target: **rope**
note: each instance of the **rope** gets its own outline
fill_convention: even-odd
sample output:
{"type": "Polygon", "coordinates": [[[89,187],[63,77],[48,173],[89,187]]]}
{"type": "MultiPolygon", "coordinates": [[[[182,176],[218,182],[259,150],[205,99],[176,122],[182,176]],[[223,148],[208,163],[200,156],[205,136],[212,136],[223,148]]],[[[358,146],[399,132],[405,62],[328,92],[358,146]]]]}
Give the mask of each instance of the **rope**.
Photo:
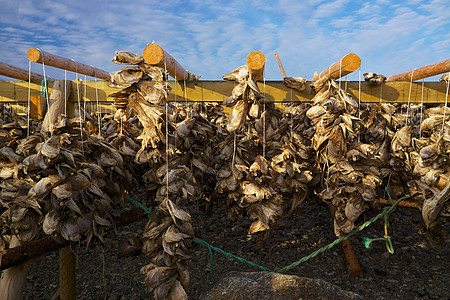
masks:
{"type": "Polygon", "coordinates": [[[30,132],[30,110],[31,92],[31,60],[29,60],[29,69],[28,92],[28,97],[27,106],[28,104],[27,113],[27,137],[29,136],[30,132]]]}
{"type": "Polygon", "coordinates": [[[65,70],[64,75],[65,73],[64,82],[64,105],[65,103],[64,108],[64,113],[67,118],[67,70],[65,70]]]}
{"type": "MultiPolygon", "coordinates": [[[[445,121],[446,116],[447,104],[449,91],[450,81],[450,77],[449,80],[447,82],[446,94],[445,101],[444,111],[442,127],[441,134],[442,137],[444,131],[445,121]]],[[[449,73],[450,75],[450,72],[449,73]]]]}
{"type": "MultiPolygon", "coordinates": [[[[422,79],[422,83],[421,96],[421,109],[420,124],[422,124],[423,118],[423,108],[424,92],[424,79],[422,79]]],[[[419,138],[423,137],[422,136],[422,129],[421,131],[422,126],[419,126],[419,138]]]]}
{"type": "Polygon", "coordinates": [[[406,118],[406,125],[408,125],[409,118],[410,102],[412,87],[413,77],[414,71],[417,69],[414,69],[411,74],[410,83],[408,99],[407,107],[406,118]]]}
{"type": "Polygon", "coordinates": [[[101,113],[99,107],[98,87],[97,83],[96,70],[97,69],[92,66],[90,66],[94,68],[94,77],[95,85],[96,103],[96,107],[98,122],[99,134],[101,137],[101,113]]]}
{"type": "MultiPolygon", "coordinates": [[[[43,74],[44,78],[43,80],[43,84],[45,87],[45,94],[47,105],[47,111],[49,111],[50,110],[49,99],[48,91],[47,82],[49,79],[47,80],[45,70],[44,54],[43,53],[39,48],[37,48],[40,53],[41,51],[42,59],[43,74]]],[[[51,137],[53,134],[53,127],[51,124],[49,127],[51,137]]],[[[41,94],[43,97],[42,92],[42,82],[41,85],[41,94]]]]}
{"type": "MultiPolygon", "coordinates": [[[[263,142],[263,157],[265,157],[266,140],[265,123],[265,114],[266,108],[265,103],[266,103],[265,99],[266,95],[265,91],[266,87],[265,78],[265,69],[264,67],[263,73],[264,95],[263,104],[264,122],[263,121],[264,125],[263,142]]],[[[255,82],[256,84],[256,81],[255,82]]]]}
{"type": "MultiPolygon", "coordinates": [[[[83,106],[84,112],[86,112],[86,106],[87,90],[87,77],[85,74],[84,79],[84,89],[83,106]]],[[[83,113],[84,121],[86,121],[86,117],[85,113],[83,113]]]]}
{"type": "Polygon", "coordinates": [[[80,122],[79,120],[80,126],[80,131],[81,145],[82,153],[84,156],[84,151],[83,134],[83,123],[82,121],[83,119],[81,115],[82,112],[80,111],[82,110],[81,105],[81,98],[79,88],[79,80],[77,69],[77,65],[78,63],[72,59],[75,63],[76,69],[76,76],[77,90],[78,106],[79,110],[79,114],[80,122]]]}
{"type": "MultiPolygon", "coordinates": [[[[391,254],[394,253],[391,238],[387,233],[387,216],[391,214],[395,210],[398,203],[410,197],[408,194],[394,202],[391,198],[388,186],[385,190],[392,205],[389,207],[385,207],[381,213],[367,221],[363,224],[353,230],[345,236],[337,239],[331,243],[300,259],[280,269],[274,270],[268,268],[257,264],[213,246],[203,240],[198,238],[194,238],[193,241],[208,248],[210,253],[210,271],[213,276],[212,266],[213,264],[213,255],[212,251],[215,251],[225,256],[265,271],[279,273],[283,273],[332,248],[343,241],[348,239],[357,233],[360,232],[384,216],[385,224],[385,235],[381,238],[375,238],[373,239],[363,238],[363,243],[369,248],[372,242],[378,240],[385,240],[387,249],[391,254]]],[[[128,196],[126,200],[143,209],[149,219],[151,215],[151,208],[146,207],[137,201],[128,196]]]]}
{"type": "Polygon", "coordinates": [[[134,205],[144,210],[144,214],[149,218],[151,217],[152,208],[147,208],[146,206],[135,200],[132,197],[128,196],[127,195],[126,201],[133,204],[134,205]]]}

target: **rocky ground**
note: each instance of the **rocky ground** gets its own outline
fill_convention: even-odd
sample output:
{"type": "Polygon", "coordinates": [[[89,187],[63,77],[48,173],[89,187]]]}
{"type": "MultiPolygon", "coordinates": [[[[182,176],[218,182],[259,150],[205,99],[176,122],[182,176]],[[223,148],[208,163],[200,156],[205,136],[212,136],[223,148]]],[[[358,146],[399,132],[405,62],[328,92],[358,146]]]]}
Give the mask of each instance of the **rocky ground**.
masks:
{"type": "MultiPolygon", "coordinates": [[[[420,212],[412,209],[398,208],[389,219],[389,232],[396,253],[390,254],[386,249],[384,241],[374,242],[371,248],[365,248],[362,242],[363,237],[379,237],[383,235],[383,223],[379,221],[351,239],[363,271],[363,277],[348,276],[342,251],[338,246],[292,269],[287,273],[305,277],[324,279],[346,290],[352,291],[368,299],[448,299],[450,292],[450,245],[448,237],[444,249],[440,251],[433,250],[424,236],[419,234],[411,224],[411,218],[419,216],[420,212]]],[[[215,205],[211,216],[195,213],[199,207],[191,207],[195,222],[196,236],[219,248],[271,269],[277,269],[285,266],[332,242],[335,238],[328,208],[311,201],[304,201],[294,212],[291,217],[286,217],[280,220],[259,247],[255,242],[247,240],[246,232],[250,223],[247,219],[240,222],[229,222],[226,217],[226,208],[220,204],[215,205]]],[[[146,220],[142,220],[115,232],[108,233],[105,246],[99,246],[86,250],[82,245],[73,247],[78,256],[77,281],[77,294],[80,299],[147,299],[151,297],[143,285],[143,276],[139,271],[141,267],[148,263],[149,259],[143,255],[118,259],[117,254],[121,245],[125,244],[128,238],[143,230],[146,220]]],[[[213,273],[210,272],[210,258],[208,249],[196,243],[192,254],[191,285],[188,291],[190,299],[198,299],[199,295],[213,285],[215,281],[231,271],[257,271],[254,267],[249,266],[215,253],[213,257],[213,273]]],[[[57,252],[32,260],[23,299],[49,299],[56,292],[58,284],[58,257],[57,252]]]]}

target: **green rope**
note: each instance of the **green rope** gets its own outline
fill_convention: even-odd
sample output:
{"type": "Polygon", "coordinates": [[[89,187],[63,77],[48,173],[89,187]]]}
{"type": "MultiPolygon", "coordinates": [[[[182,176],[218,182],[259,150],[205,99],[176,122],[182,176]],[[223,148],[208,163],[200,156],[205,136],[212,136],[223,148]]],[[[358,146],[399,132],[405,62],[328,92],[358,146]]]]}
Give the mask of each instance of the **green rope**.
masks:
{"type": "MultiPolygon", "coordinates": [[[[212,249],[213,250],[224,255],[225,256],[229,258],[232,258],[240,262],[245,263],[265,271],[274,272],[274,271],[268,268],[259,265],[250,261],[227,252],[219,248],[213,246],[209,244],[205,241],[194,237],[193,241],[206,247],[210,249],[210,253],[212,249]]],[[[211,265],[212,263],[212,256],[211,258],[211,265]]]]}
{"type": "Polygon", "coordinates": [[[139,202],[133,199],[132,197],[128,196],[127,197],[127,202],[129,202],[145,211],[144,212],[144,213],[149,219],[151,216],[152,207],[148,208],[139,202]]]}
{"type": "Polygon", "coordinates": [[[52,80],[48,78],[44,79],[42,79],[41,84],[40,94],[42,97],[46,97],[46,94],[48,91],[47,92],[48,88],[48,82],[52,80]],[[46,89],[47,86],[47,91],[46,89]]]}
{"type": "MultiPolygon", "coordinates": [[[[363,243],[369,248],[372,242],[378,240],[386,240],[386,245],[389,252],[393,253],[393,248],[390,236],[387,235],[387,216],[393,212],[400,201],[405,200],[411,196],[407,195],[394,202],[392,201],[388,187],[386,187],[388,197],[392,204],[390,207],[385,207],[382,212],[353,230],[345,236],[335,240],[331,243],[323,247],[293,263],[277,270],[273,270],[257,264],[213,246],[201,239],[195,238],[194,237],[193,242],[197,243],[209,249],[210,255],[210,273],[214,279],[213,268],[213,250],[225,256],[265,271],[279,273],[283,273],[332,248],[341,242],[348,239],[357,233],[363,230],[382,217],[384,217],[385,223],[385,235],[381,238],[377,238],[373,239],[363,238],[363,243]]],[[[137,201],[133,200],[130,196],[126,199],[128,201],[144,210],[148,217],[150,218],[151,208],[149,209],[137,201]]]]}

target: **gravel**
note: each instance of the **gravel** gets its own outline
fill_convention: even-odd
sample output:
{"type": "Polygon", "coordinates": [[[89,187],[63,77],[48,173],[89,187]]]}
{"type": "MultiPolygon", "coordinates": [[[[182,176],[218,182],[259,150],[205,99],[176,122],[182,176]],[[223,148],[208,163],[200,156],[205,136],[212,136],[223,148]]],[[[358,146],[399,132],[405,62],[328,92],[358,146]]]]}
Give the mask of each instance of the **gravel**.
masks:
{"type": "MultiPolygon", "coordinates": [[[[448,235],[444,250],[438,251],[432,249],[424,235],[420,235],[410,222],[411,218],[420,216],[420,212],[415,210],[399,208],[390,216],[388,230],[392,240],[395,253],[390,255],[383,241],[375,241],[370,248],[365,248],[362,241],[364,237],[379,237],[383,235],[383,222],[379,221],[373,224],[363,232],[356,235],[351,238],[356,253],[363,271],[363,277],[353,277],[348,275],[341,247],[337,246],[290,270],[287,274],[324,279],[346,290],[352,291],[368,299],[449,299],[450,291],[450,252],[448,235]]],[[[269,268],[276,269],[283,267],[330,243],[335,239],[332,221],[327,207],[305,200],[293,213],[290,217],[281,218],[259,243],[248,239],[246,233],[251,221],[245,219],[233,222],[226,219],[226,209],[223,203],[216,203],[213,207],[213,214],[207,216],[201,207],[190,207],[196,232],[196,237],[224,250],[269,268]]],[[[140,268],[149,262],[149,258],[142,255],[118,259],[118,249],[131,237],[143,230],[146,220],[142,220],[114,232],[108,233],[104,245],[97,245],[87,249],[82,245],[71,245],[78,257],[77,276],[77,299],[149,299],[150,295],[144,286],[140,268]]],[[[208,249],[194,242],[191,263],[191,285],[188,290],[189,299],[197,299],[201,293],[212,286],[215,281],[231,271],[257,271],[255,268],[218,254],[214,253],[213,274],[210,273],[210,258],[208,249]]],[[[27,284],[24,293],[24,299],[49,299],[58,290],[58,254],[54,252],[33,260],[30,265],[27,284]]],[[[447,223],[447,233],[450,228],[447,223]]]]}

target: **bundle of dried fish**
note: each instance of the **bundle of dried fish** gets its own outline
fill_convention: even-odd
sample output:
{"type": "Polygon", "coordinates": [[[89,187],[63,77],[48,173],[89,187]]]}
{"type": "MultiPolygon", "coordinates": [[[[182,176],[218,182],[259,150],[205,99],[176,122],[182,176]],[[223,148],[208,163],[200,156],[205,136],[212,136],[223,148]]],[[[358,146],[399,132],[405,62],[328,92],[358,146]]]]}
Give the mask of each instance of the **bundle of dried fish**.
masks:
{"type": "Polygon", "coordinates": [[[277,217],[290,212],[304,200],[307,194],[309,184],[313,179],[313,175],[310,169],[313,159],[309,140],[303,133],[307,127],[306,111],[309,106],[305,104],[287,109],[284,115],[272,105],[266,104],[267,109],[254,121],[245,122],[243,131],[236,131],[226,137],[224,141],[219,143],[216,148],[218,164],[216,194],[227,196],[228,214],[231,219],[241,218],[245,213],[253,222],[248,231],[250,235],[268,230],[277,217]]]}
{"type": "Polygon", "coordinates": [[[332,80],[328,80],[312,100],[314,105],[305,113],[314,127],[314,132],[312,136],[312,146],[317,153],[316,162],[317,166],[322,172],[322,185],[316,189],[319,197],[333,207],[334,215],[335,235],[341,236],[351,231],[355,226],[355,222],[359,217],[370,205],[378,200],[382,185],[387,162],[386,152],[388,145],[388,137],[386,131],[387,122],[378,108],[373,105],[359,107],[358,102],[353,99],[332,80]]]}
{"type": "Polygon", "coordinates": [[[386,78],[385,76],[376,74],[376,73],[369,72],[363,74],[365,81],[367,81],[372,85],[379,85],[385,82],[386,78]]]}
{"type": "Polygon", "coordinates": [[[233,107],[233,110],[228,120],[227,127],[227,131],[232,132],[242,129],[243,126],[248,115],[253,119],[259,118],[261,113],[261,105],[258,100],[262,98],[263,96],[259,90],[256,81],[252,76],[248,69],[247,65],[245,65],[240,67],[228,74],[223,76],[223,79],[228,80],[233,80],[238,83],[234,88],[231,96],[224,100],[223,104],[226,106],[233,107]]]}
{"type": "Polygon", "coordinates": [[[85,236],[88,246],[93,236],[98,237],[101,241],[103,231],[112,225],[108,219],[115,208],[122,208],[124,201],[124,190],[132,191],[136,186],[136,182],[130,171],[124,167],[122,155],[113,147],[99,137],[91,136],[79,125],[84,123],[77,119],[69,120],[59,116],[54,125],[53,135],[49,136],[39,133],[32,135],[20,141],[15,151],[14,166],[17,171],[3,178],[2,184],[4,187],[0,196],[2,207],[7,209],[2,215],[2,232],[9,234],[28,234],[34,237],[40,233],[36,226],[32,234],[28,232],[26,214],[30,214],[45,234],[57,234],[70,241],[81,241],[85,236]],[[21,226],[18,230],[17,225],[21,226]]]}
{"type": "Polygon", "coordinates": [[[416,182],[420,189],[423,201],[422,216],[425,229],[428,238],[432,246],[436,248],[443,248],[446,233],[443,224],[450,218],[450,203],[448,200],[450,196],[448,189],[450,177],[450,167],[449,163],[450,147],[450,122],[450,109],[445,106],[439,106],[426,109],[418,131],[412,139],[412,144],[416,158],[412,165],[414,177],[420,176],[416,182]]]}

